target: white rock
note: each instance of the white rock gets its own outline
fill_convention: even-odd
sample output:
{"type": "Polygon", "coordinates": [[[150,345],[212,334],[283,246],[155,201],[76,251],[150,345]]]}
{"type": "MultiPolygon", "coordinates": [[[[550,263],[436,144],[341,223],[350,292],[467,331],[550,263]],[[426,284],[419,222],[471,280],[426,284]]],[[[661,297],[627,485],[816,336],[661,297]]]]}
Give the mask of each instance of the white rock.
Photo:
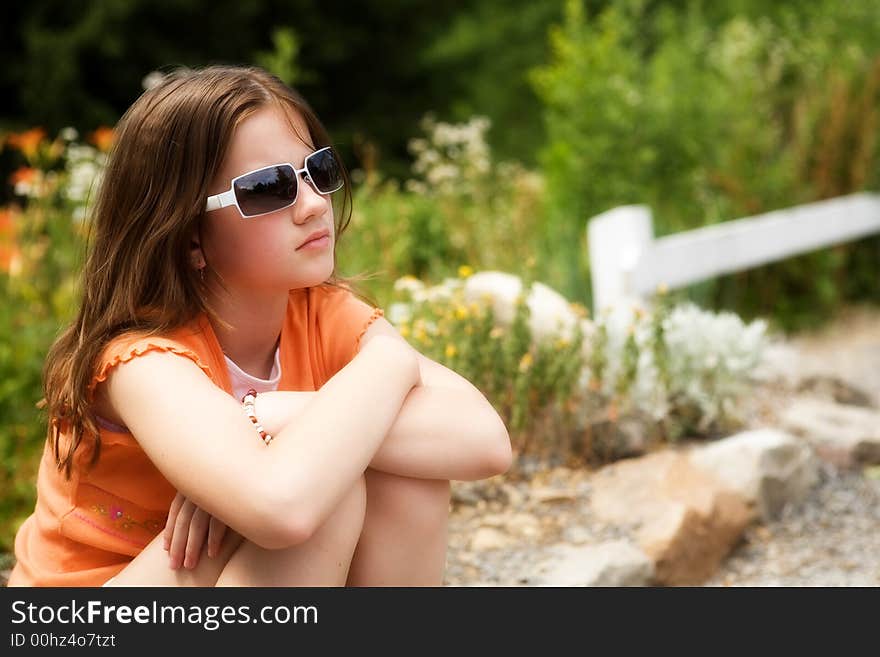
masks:
{"type": "Polygon", "coordinates": [[[768,521],[776,518],[786,504],[798,502],[806,497],[818,480],[818,461],[809,446],[792,436],[774,429],[759,429],[738,434],[718,441],[707,446],[694,449],[690,454],[691,463],[716,477],[722,484],[738,493],[756,508],[763,520],[768,521]]]}
{"type": "Polygon", "coordinates": [[[507,535],[497,529],[490,527],[480,527],[474,534],[471,540],[470,549],[476,551],[490,550],[503,548],[510,544],[511,540],[507,535]]]}
{"type": "Polygon", "coordinates": [[[787,429],[805,436],[815,447],[820,456],[840,466],[846,466],[880,464],[880,412],[870,409],[807,398],[794,400],[781,414],[782,425],[787,429]]]}
{"type": "MultiPolygon", "coordinates": [[[[530,313],[530,327],[535,340],[542,341],[559,336],[570,338],[579,321],[566,298],[546,285],[535,281],[526,300],[530,313]]],[[[469,277],[464,286],[464,297],[469,302],[479,302],[486,296],[491,299],[496,321],[502,325],[509,325],[513,321],[517,299],[522,292],[522,281],[518,276],[498,271],[482,271],[469,277]]]]}
{"type": "Polygon", "coordinates": [[[653,577],[653,563],[643,552],[626,541],[612,541],[592,546],[578,547],[567,545],[557,546],[553,559],[545,567],[545,572],[538,585],[551,586],[649,586],[653,577]]]}

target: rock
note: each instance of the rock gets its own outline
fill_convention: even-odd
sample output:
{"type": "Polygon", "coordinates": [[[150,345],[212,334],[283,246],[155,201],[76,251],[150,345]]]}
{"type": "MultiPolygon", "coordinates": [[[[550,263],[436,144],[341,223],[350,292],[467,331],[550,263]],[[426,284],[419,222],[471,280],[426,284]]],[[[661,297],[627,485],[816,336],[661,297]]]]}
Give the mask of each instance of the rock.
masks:
{"type": "Polygon", "coordinates": [[[765,522],[776,519],[786,504],[801,502],[819,481],[818,462],[809,446],[802,443],[792,436],[773,429],[759,429],[738,434],[718,441],[707,446],[694,449],[690,454],[691,463],[711,474],[723,484],[740,495],[754,507],[765,522]]]}
{"type": "Polygon", "coordinates": [[[575,525],[565,528],[563,535],[564,540],[569,543],[575,545],[579,545],[587,543],[593,539],[593,533],[584,527],[575,525]]]}
{"type": "Polygon", "coordinates": [[[798,384],[796,391],[801,394],[806,393],[823,398],[827,400],[842,404],[864,407],[870,407],[872,402],[870,396],[847,382],[836,376],[816,374],[805,378],[798,384]]]}
{"type": "MultiPolygon", "coordinates": [[[[526,300],[530,313],[530,326],[534,339],[539,342],[559,336],[570,337],[579,321],[577,316],[566,299],[552,288],[535,281],[526,300]]],[[[491,300],[496,321],[505,326],[511,324],[514,318],[517,299],[522,292],[522,281],[518,276],[498,271],[483,271],[469,276],[464,286],[464,297],[467,302],[478,302],[487,297],[491,300]]]]}
{"type": "Polygon", "coordinates": [[[781,422],[784,428],[803,436],[812,443],[820,457],[839,467],[851,467],[865,465],[880,464],[880,412],[859,407],[806,398],[800,398],[794,400],[781,414],[781,422]]]}
{"type": "Polygon", "coordinates": [[[468,487],[459,485],[459,482],[453,482],[452,486],[451,495],[452,502],[455,504],[476,505],[481,501],[481,498],[472,487],[468,487]]]}
{"type": "Polygon", "coordinates": [[[531,497],[535,502],[548,503],[562,501],[571,501],[577,499],[577,494],[575,491],[565,490],[547,487],[544,487],[531,491],[531,497]]]}
{"type": "Polygon", "coordinates": [[[471,540],[470,549],[474,551],[479,551],[500,549],[508,546],[511,542],[511,538],[497,529],[490,527],[483,527],[476,530],[471,540]]]}
{"type": "Polygon", "coordinates": [[[615,422],[605,421],[593,423],[590,428],[591,434],[591,450],[605,462],[641,456],[648,451],[653,441],[650,430],[655,421],[643,414],[631,414],[615,422]]]}
{"type": "Polygon", "coordinates": [[[672,586],[692,586],[701,584],[714,574],[723,560],[739,541],[751,518],[751,514],[742,500],[735,494],[722,491],[714,496],[711,513],[707,514],[701,513],[696,506],[690,506],[685,503],[674,503],[666,506],[661,514],[643,527],[638,536],[639,545],[652,560],[654,564],[656,582],[661,585],[672,586]]]}
{"type": "Polygon", "coordinates": [[[721,561],[738,541],[753,516],[746,501],[726,488],[712,476],[693,466],[685,455],[672,451],[665,451],[639,458],[618,462],[602,469],[594,476],[591,505],[596,516],[605,521],[638,529],[640,546],[654,561],[656,582],[665,585],[692,585],[710,576],[721,561]]]}
{"type": "Polygon", "coordinates": [[[584,547],[577,547],[569,545],[556,546],[551,564],[547,564],[545,573],[540,579],[537,585],[556,586],[596,586],[613,587],[650,585],[653,577],[653,565],[650,559],[640,550],[627,541],[611,541],[605,543],[584,547]]]}

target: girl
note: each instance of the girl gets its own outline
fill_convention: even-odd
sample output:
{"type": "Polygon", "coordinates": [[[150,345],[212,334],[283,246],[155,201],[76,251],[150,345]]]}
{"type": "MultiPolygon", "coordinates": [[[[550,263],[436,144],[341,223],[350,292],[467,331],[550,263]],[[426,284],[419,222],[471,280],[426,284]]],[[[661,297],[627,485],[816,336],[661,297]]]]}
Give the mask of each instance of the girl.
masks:
{"type": "Polygon", "coordinates": [[[95,208],[93,244],[84,271],[82,304],[76,320],[50,349],[44,374],[49,434],[39,472],[37,508],[17,532],[16,562],[9,585],[143,585],[171,586],[440,585],[443,577],[450,479],[474,480],[501,473],[510,466],[511,450],[506,427],[482,394],[466,380],[415,351],[375,308],[356,297],[336,273],[336,246],[351,217],[348,178],[320,122],[301,96],[259,68],[216,67],[174,71],[140,97],[122,117],[95,208]],[[343,192],[342,212],[335,219],[330,194],[343,192]],[[225,524],[231,529],[217,548],[225,524]]]}

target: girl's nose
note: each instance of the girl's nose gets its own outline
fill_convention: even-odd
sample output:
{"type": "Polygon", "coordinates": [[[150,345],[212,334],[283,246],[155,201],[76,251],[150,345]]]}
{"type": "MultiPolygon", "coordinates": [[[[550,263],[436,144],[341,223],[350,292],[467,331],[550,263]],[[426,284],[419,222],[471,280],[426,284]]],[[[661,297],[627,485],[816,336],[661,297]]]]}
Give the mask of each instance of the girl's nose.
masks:
{"type": "Polygon", "coordinates": [[[300,181],[297,200],[294,206],[295,214],[303,223],[315,215],[323,214],[326,210],[327,205],[330,201],[330,197],[319,193],[315,188],[313,183],[307,173],[303,173],[300,181]]]}

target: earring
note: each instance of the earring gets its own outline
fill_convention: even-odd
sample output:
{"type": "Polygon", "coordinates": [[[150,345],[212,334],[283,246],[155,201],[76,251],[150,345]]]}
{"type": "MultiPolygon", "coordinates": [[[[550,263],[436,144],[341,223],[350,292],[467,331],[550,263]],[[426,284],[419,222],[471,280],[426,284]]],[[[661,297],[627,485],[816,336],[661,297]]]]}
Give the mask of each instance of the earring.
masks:
{"type": "Polygon", "coordinates": [[[200,278],[202,283],[204,283],[205,279],[205,275],[204,271],[206,267],[202,267],[198,269],[200,278]]]}

